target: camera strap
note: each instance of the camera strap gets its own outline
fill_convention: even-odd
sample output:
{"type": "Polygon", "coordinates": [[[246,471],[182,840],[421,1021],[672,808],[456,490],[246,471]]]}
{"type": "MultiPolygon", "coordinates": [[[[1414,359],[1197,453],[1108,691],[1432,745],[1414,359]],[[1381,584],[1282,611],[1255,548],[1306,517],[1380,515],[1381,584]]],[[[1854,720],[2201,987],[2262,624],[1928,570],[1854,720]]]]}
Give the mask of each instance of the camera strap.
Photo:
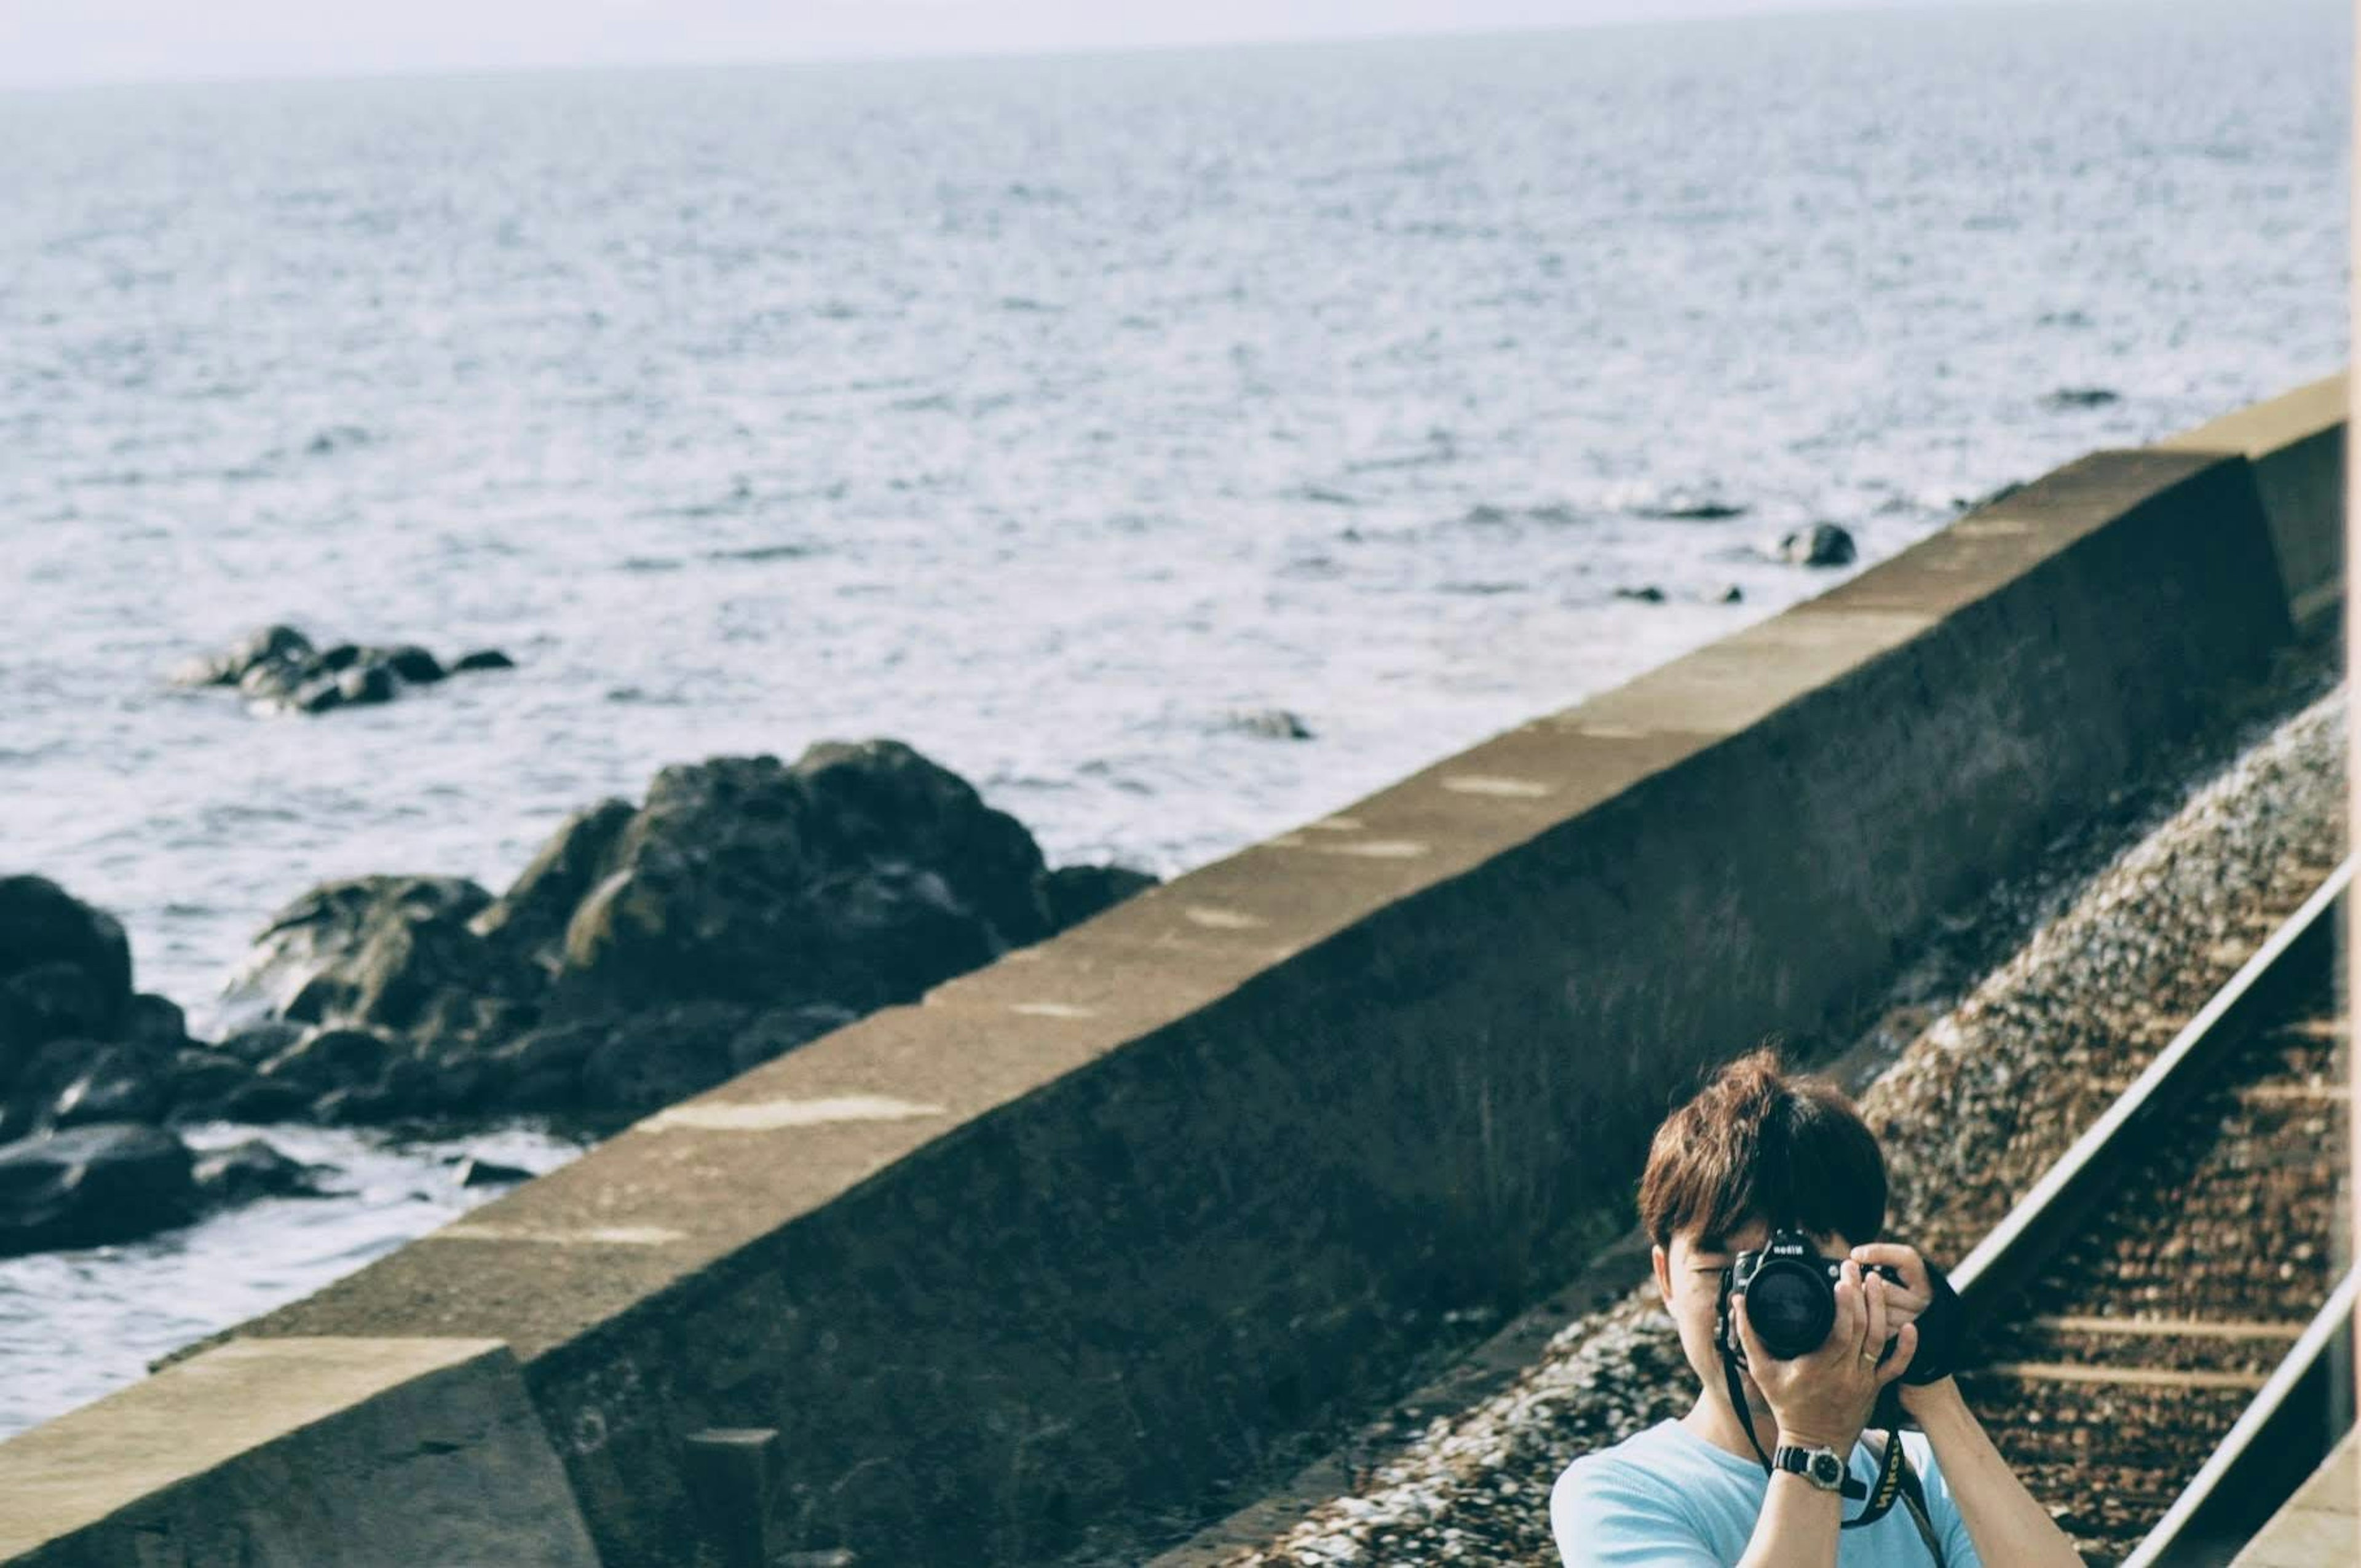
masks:
{"type": "MultiPolygon", "coordinates": [[[[1878,1475],[1873,1485],[1866,1486],[1850,1474],[1850,1463],[1839,1493],[1842,1497],[1868,1500],[1860,1515],[1841,1521],[1840,1529],[1850,1530],[1872,1525],[1884,1517],[1906,1488],[1915,1493],[1919,1489],[1894,1430],[1895,1422],[1889,1420],[1881,1450],[1878,1475]]],[[[1724,1348],[1721,1357],[1730,1401],[1767,1475],[1775,1473],[1771,1459],[1759,1440],[1744,1394],[1736,1357],[1724,1348]]],[[[1872,1421],[1887,1412],[1891,1394],[1881,1390],[1878,1411],[1872,1414],[1872,1421]]],[[[1923,1510],[1914,1504],[1914,1517],[1923,1517],[1923,1510]]]]}

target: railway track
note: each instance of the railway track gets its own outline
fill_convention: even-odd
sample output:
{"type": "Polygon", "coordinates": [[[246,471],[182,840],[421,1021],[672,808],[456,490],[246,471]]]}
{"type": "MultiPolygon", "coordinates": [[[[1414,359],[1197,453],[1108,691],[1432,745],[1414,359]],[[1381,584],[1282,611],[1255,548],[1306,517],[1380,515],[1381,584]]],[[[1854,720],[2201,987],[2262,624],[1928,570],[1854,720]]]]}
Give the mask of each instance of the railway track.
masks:
{"type": "Polygon", "coordinates": [[[2131,1084],[2093,1084],[2087,1092],[2104,1107],[2075,1145],[1954,1273],[1981,1330],[1960,1381],[1998,1446],[2094,1564],[2219,1564],[2312,1472],[2351,1416],[2335,1367],[2348,1355],[2354,1285],[2332,1263],[2350,1100],[2340,1061],[2334,916],[2353,871],[2347,861],[2131,1084]]]}

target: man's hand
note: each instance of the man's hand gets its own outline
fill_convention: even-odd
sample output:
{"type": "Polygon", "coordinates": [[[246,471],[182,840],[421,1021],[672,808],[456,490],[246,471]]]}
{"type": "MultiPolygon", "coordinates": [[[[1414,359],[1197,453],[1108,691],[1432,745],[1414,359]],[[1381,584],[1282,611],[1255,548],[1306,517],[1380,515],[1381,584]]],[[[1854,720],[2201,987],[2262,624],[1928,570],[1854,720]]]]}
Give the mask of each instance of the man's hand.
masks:
{"type": "MultiPolygon", "coordinates": [[[[1901,1275],[1901,1284],[1888,1286],[1886,1293],[1890,1332],[1914,1321],[1932,1303],[1934,1291],[1927,1263],[1916,1249],[1895,1242],[1856,1245],[1849,1255],[1851,1260],[1864,1267],[1880,1264],[1894,1268],[1901,1275]]],[[[1904,1409],[1915,1417],[1919,1414],[1918,1402],[1935,1396],[1933,1390],[1956,1390],[1951,1379],[1947,1377],[1924,1387],[1904,1386],[1899,1394],[1904,1409]]]]}
{"type": "MultiPolygon", "coordinates": [[[[1752,1326],[1743,1295],[1731,1302],[1751,1372],[1777,1420],[1780,1442],[1832,1448],[1840,1456],[1848,1455],[1872,1412],[1880,1389],[1903,1375],[1916,1347],[1916,1327],[1906,1322],[1891,1329],[1889,1295],[1901,1293],[1878,1276],[1863,1277],[1860,1263],[1848,1259],[1834,1290],[1837,1319],[1827,1339],[1816,1352],[1787,1361],[1774,1359],[1763,1349],[1752,1326]],[[1899,1333],[1893,1354],[1880,1365],[1879,1358],[1890,1333],[1899,1333]]],[[[1918,1265],[1922,1293],[1926,1281],[1923,1262],[1918,1265]]],[[[1931,1295],[1920,1294],[1921,1310],[1931,1295]]]]}

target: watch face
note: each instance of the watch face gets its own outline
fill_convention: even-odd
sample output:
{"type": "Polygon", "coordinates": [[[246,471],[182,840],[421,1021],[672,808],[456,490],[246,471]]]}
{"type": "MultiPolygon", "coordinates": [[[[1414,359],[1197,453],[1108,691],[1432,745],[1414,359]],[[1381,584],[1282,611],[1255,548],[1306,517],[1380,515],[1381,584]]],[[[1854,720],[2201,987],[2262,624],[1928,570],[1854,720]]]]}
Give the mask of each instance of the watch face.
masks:
{"type": "Polygon", "coordinates": [[[1834,1488],[1840,1484],[1844,1471],[1841,1463],[1834,1454],[1823,1453],[1812,1455],[1810,1461],[1810,1478],[1823,1488],[1834,1488]]]}

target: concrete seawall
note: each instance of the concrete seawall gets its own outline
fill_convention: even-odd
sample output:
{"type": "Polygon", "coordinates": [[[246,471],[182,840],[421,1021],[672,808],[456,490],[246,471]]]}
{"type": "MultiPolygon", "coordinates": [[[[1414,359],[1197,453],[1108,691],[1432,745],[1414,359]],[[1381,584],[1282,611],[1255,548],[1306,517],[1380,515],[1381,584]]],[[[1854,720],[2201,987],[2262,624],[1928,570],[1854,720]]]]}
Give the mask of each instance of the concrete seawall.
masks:
{"type": "MultiPolygon", "coordinates": [[[[1272,1445],[1397,1370],[1451,1308],[1517,1308],[1615,1228],[1655,1117],[1697,1069],[1776,1028],[1808,1029],[1883,980],[1934,914],[2015,868],[2132,777],[2150,750],[2212,718],[2224,691],[2336,604],[2342,379],[2281,398],[2153,448],[2084,457],[1816,599],[1597,697],[1488,740],[1323,820],[1249,849],[647,1120],[586,1157],[115,1398],[0,1446],[0,1518],[57,1464],[49,1435],[77,1420],[86,1447],[136,1426],[170,1377],[279,1338],[504,1342],[607,1568],[685,1563],[700,1524],[685,1474],[687,1439],[708,1427],[776,1431],[777,1544],[852,1549],[862,1564],[1024,1561],[1184,1528],[1254,1479],[1272,1445]]],[[[53,1552],[132,1516],[135,1498],[8,1542],[0,1562],[84,1562],[53,1552]]]]}

